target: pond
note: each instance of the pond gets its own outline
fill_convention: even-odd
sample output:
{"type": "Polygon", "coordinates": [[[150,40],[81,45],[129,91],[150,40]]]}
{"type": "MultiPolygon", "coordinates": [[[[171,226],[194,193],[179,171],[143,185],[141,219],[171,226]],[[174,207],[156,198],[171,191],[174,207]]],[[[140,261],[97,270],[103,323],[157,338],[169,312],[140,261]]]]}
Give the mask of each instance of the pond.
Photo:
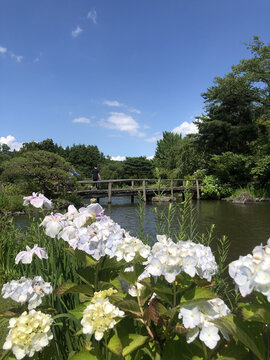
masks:
{"type": "MultiPolygon", "coordinates": [[[[194,207],[197,220],[197,230],[201,233],[206,233],[212,224],[215,224],[215,240],[225,235],[226,235],[230,242],[230,251],[228,261],[236,260],[241,255],[245,255],[251,252],[254,247],[262,243],[265,244],[270,236],[270,203],[265,203],[235,204],[224,201],[212,201],[202,200],[193,202],[194,207]]],[[[105,209],[105,214],[111,216],[112,219],[135,236],[138,231],[139,225],[139,221],[137,213],[138,205],[135,198],[135,204],[130,203],[130,197],[113,197],[113,204],[107,204],[106,198],[100,199],[100,203],[105,209]]],[[[144,206],[145,213],[144,222],[144,228],[145,232],[155,239],[156,233],[157,218],[154,212],[155,205],[147,202],[144,206]]],[[[15,221],[21,226],[26,225],[26,217],[20,216],[15,221]]],[[[169,204],[163,204],[162,207],[166,208],[169,204]]],[[[215,247],[215,242],[211,246],[215,247]]],[[[85,202],[89,202],[86,198],[85,202]]]]}
{"type": "MultiPolygon", "coordinates": [[[[270,203],[266,203],[234,204],[230,202],[220,201],[201,200],[193,202],[195,209],[198,231],[206,233],[211,225],[215,223],[215,229],[214,234],[216,239],[226,235],[230,241],[230,248],[229,261],[235,260],[241,255],[245,255],[251,252],[254,247],[262,243],[265,244],[270,236],[270,203]]],[[[100,204],[106,209],[105,213],[124,228],[128,230],[135,235],[138,230],[138,217],[136,214],[137,204],[130,204],[130,198],[122,198],[113,198],[113,204],[107,205],[105,199],[101,199],[100,204]]],[[[145,206],[145,219],[144,224],[146,233],[148,233],[154,238],[156,234],[156,227],[157,219],[154,213],[154,205],[148,202],[145,206]]],[[[162,206],[169,206],[165,204],[162,206]]]]}

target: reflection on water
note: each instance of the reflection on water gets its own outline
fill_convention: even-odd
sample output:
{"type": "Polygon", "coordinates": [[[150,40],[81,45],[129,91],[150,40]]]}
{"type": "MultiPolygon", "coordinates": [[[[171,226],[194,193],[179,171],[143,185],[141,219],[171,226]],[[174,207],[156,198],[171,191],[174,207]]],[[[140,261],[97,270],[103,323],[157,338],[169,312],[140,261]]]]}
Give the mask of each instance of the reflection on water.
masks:
{"type": "MultiPolygon", "coordinates": [[[[219,238],[225,234],[231,242],[229,261],[235,260],[241,255],[245,255],[251,252],[255,246],[262,243],[265,244],[270,236],[270,203],[253,203],[244,205],[231,203],[223,201],[193,201],[196,212],[198,231],[205,234],[211,225],[215,223],[215,237],[219,238]]],[[[125,229],[129,231],[132,235],[136,235],[139,227],[139,221],[137,213],[136,197],[134,205],[130,203],[130,197],[113,197],[113,204],[107,204],[107,198],[100,199],[100,203],[105,209],[105,214],[111,216],[113,220],[121,225],[125,229]]],[[[144,223],[144,231],[155,240],[157,220],[153,210],[155,205],[148,203],[144,205],[145,212],[144,223]]],[[[18,217],[16,221],[18,225],[23,227],[27,224],[25,217],[18,217]]],[[[169,204],[164,204],[161,206],[166,208],[169,204]]],[[[210,246],[215,248],[215,242],[210,246]]],[[[177,227],[177,220],[173,226],[177,227]]],[[[85,202],[89,202],[86,198],[85,202]]]]}
{"type": "MultiPolygon", "coordinates": [[[[240,255],[245,255],[251,252],[255,246],[262,243],[265,244],[270,236],[270,203],[253,203],[244,205],[240,204],[235,204],[224,201],[194,201],[194,205],[196,209],[197,224],[199,233],[206,232],[212,224],[215,224],[215,237],[219,238],[225,234],[231,242],[229,261],[236,259],[240,255]]],[[[124,228],[128,230],[135,236],[139,225],[137,213],[136,212],[137,204],[130,204],[130,198],[126,197],[120,197],[118,198],[113,198],[113,204],[109,205],[106,203],[106,199],[101,199],[100,204],[106,208],[105,213],[124,228]]],[[[145,206],[145,216],[144,220],[145,232],[149,234],[154,238],[156,234],[156,216],[153,211],[155,206],[148,202],[145,206]]],[[[168,206],[166,203],[164,206],[168,206]]]]}

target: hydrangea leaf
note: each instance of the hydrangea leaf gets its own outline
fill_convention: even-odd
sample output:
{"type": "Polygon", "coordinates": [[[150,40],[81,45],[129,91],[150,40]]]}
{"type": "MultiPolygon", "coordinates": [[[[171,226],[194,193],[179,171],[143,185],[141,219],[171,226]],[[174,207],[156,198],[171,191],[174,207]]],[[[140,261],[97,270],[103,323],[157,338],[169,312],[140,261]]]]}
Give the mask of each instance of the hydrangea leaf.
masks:
{"type": "Polygon", "coordinates": [[[80,352],[71,357],[70,360],[98,360],[98,357],[96,355],[92,354],[88,351],[80,351],[80,352]]]}
{"type": "Polygon", "coordinates": [[[116,355],[120,357],[122,357],[122,355],[123,347],[120,339],[118,335],[116,334],[114,334],[109,341],[108,345],[107,346],[110,351],[116,355]]]}
{"type": "Polygon", "coordinates": [[[137,334],[129,334],[128,336],[123,339],[123,343],[127,343],[127,344],[123,349],[123,357],[125,357],[137,349],[144,345],[149,338],[148,336],[145,336],[137,334]]]}

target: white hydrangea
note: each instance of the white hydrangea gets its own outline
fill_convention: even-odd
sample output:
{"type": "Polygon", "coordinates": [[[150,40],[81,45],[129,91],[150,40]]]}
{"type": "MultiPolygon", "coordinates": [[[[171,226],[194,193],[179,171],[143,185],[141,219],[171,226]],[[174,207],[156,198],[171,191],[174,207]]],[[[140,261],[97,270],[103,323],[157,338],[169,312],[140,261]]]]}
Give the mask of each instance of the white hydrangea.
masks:
{"type": "Polygon", "coordinates": [[[51,316],[43,313],[39,311],[32,310],[28,313],[24,312],[17,318],[11,318],[9,321],[9,329],[10,329],[3,346],[3,350],[12,350],[13,353],[18,360],[22,359],[26,356],[32,357],[35,353],[40,351],[47,346],[49,342],[53,337],[53,335],[50,328],[53,321],[51,316]]]}
{"type": "MultiPolygon", "coordinates": [[[[187,343],[193,342],[197,337],[199,335],[200,340],[204,342],[206,346],[213,350],[220,338],[219,333],[218,335],[219,329],[211,322],[214,320],[224,316],[230,315],[230,310],[223,301],[219,298],[215,298],[204,302],[196,306],[184,307],[186,306],[181,307],[178,318],[182,319],[184,327],[188,330],[186,337],[187,337],[187,343]]],[[[228,340],[229,340],[227,332],[222,331],[222,335],[228,340]]]]}
{"type": "Polygon", "coordinates": [[[168,282],[172,283],[175,279],[182,271],[193,277],[196,275],[209,281],[211,281],[212,277],[217,271],[217,264],[210,248],[202,245],[203,244],[197,244],[191,241],[181,241],[175,243],[164,235],[157,235],[157,241],[153,246],[150,254],[147,260],[146,267],[146,271],[153,276],[159,276],[163,275],[168,282]]]}
{"type": "Polygon", "coordinates": [[[42,297],[46,295],[50,295],[52,292],[52,288],[50,283],[44,281],[41,276],[36,276],[33,280],[28,278],[23,277],[19,280],[13,280],[3,285],[2,290],[2,294],[3,298],[10,298],[15,301],[21,304],[28,303],[28,309],[30,310],[35,308],[40,305],[42,301],[42,297]]]}
{"type": "Polygon", "coordinates": [[[95,338],[98,342],[102,339],[106,330],[111,329],[115,326],[117,318],[121,318],[124,316],[124,312],[109,302],[108,296],[112,295],[116,291],[112,289],[107,290],[94,293],[91,303],[86,308],[83,313],[83,317],[81,321],[83,328],[83,334],[95,334],[95,338]]]}
{"type": "Polygon", "coordinates": [[[131,262],[137,254],[138,254],[144,258],[148,257],[150,253],[150,247],[137,238],[131,236],[126,232],[119,232],[109,239],[113,242],[109,248],[109,242],[105,252],[111,257],[116,257],[118,262],[123,259],[127,262],[131,262]]]}
{"type": "Polygon", "coordinates": [[[240,256],[239,259],[229,264],[229,273],[243,297],[249,294],[254,290],[259,292],[266,296],[268,301],[270,302],[270,238],[265,246],[257,246],[253,249],[252,253],[245,256],[240,256]]]}

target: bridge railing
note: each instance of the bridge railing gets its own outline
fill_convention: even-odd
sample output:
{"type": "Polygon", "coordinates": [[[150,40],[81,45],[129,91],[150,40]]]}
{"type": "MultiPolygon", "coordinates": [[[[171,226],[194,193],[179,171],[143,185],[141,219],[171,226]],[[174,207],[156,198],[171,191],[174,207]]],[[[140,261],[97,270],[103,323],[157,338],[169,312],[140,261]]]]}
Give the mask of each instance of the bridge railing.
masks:
{"type": "MultiPolygon", "coordinates": [[[[107,190],[108,192],[108,203],[111,203],[113,185],[121,184],[126,183],[130,184],[130,188],[135,190],[135,184],[141,184],[138,189],[142,191],[143,199],[146,202],[146,195],[147,189],[151,189],[154,187],[147,187],[147,183],[152,183],[161,184],[166,182],[168,185],[165,187],[170,187],[171,196],[173,196],[174,188],[179,187],[178,183],[182,184],[179,186],[185,187],[187,182],[190,182],[196,188],[197,199],[200,199],[200,187],[201,179],[114,179],[109,180],[100,180],[97,184],[108,184],[107,190]]],[[[77,182],[82,185],[92,184],[96,184],[97,182],[92,180],[82,180],[77,182]]]]}

